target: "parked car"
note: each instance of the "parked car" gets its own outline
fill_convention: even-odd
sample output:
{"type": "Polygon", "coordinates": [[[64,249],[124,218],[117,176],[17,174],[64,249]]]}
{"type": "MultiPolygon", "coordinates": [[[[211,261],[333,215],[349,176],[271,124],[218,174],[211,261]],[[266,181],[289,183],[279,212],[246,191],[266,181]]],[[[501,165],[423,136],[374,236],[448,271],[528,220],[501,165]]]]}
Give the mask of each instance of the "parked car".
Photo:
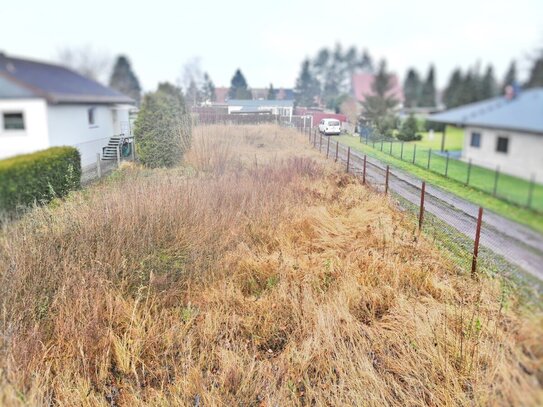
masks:
{"type": "Polygon", "coordinates": [[[341,124],[339,120],[335,119],[322,119],[319,124],[319,131],[321,134],[328,135],[339,135],[341,132],[341,124]]]}

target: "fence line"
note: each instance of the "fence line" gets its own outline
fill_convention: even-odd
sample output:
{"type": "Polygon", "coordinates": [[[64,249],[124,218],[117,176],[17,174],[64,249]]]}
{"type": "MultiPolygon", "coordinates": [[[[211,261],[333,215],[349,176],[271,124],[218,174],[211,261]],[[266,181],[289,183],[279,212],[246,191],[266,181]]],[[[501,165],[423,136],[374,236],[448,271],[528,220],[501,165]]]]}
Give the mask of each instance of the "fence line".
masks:
{"type": "MultiPolygon", "coordinates": [[[[370,160],[367,154],[353,153],[349,147],[329,138],[327,143],[336,149],[335,160],[344,162],[346,171],[362,176],[362,182],[383,193],[392,193],[404,211],[411,215],[419,230],[423,232],[448,253],[448,257],[464,272],[475,275],[481,272],[511,276],[525,281],[529,280],[531,285],[543,290],[543,236],[511,221],[491,213],[483,215],[483,209],[412,176],[396,169],[392,170],[388,165],[374,158],[370,160]]],[[[317,130],[313,129],[313,136],[308,134],[308,140],[316,149],[317,130]]]]}

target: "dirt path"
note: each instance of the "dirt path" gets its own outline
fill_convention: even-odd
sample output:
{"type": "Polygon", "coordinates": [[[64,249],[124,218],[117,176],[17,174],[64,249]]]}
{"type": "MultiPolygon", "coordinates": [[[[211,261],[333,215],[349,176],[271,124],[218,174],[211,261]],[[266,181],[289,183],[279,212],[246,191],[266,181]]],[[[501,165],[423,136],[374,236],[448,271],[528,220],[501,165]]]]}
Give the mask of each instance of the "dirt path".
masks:
{"type": "MultiPolygon", "coordinates": [[[[504,258],[543,282],[543,235],[485,209],[481,234],[481,245],[504,258]]],[[[478,206],[459,197],[434,186],[426,185],[425,209],[470,239],[474,239],[478,206]]],[[[393,167],[389,180],[389,189],[418,207],[420,203],[421,186],[422,180],[393,167]]],[[[373,157],[367,157],[367,164],[366,177],[369,183],[380,188],[384,188],[386,165],[373,157]]],[[[361,173],[363,165],[363,154],[351,149],[350,169],[357,173],[361,173]]],[[[346,163],[347,155],[347,147],[339,143],[339,159],[346,163]]],[[[332,145],[335,154],[335,140],[332,145]]]]}

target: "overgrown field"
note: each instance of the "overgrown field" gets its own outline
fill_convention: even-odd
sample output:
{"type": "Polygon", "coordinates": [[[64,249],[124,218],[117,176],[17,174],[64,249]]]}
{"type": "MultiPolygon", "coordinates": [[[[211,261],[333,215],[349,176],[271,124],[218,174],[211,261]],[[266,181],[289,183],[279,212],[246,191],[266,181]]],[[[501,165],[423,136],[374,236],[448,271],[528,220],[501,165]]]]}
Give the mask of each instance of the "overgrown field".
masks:
{"type": "Polygon", "coordinates": [[[360,185],[358,180],[317,155],[296,132],[270,126],[218,127],[198,127],[184,166],[173,170],[148,170],[127,166],[103,182],[43,208],[35,209],[20,221],[5,228],[0,236],[0,405],[198,405],[284,406],[289,405],[540,405],[543,401],[543,319],[539,311],[528,310],[499,280],[475,279],[457,273],[431,244],[415,234],[410,224],[387,198],[360,185]]]}

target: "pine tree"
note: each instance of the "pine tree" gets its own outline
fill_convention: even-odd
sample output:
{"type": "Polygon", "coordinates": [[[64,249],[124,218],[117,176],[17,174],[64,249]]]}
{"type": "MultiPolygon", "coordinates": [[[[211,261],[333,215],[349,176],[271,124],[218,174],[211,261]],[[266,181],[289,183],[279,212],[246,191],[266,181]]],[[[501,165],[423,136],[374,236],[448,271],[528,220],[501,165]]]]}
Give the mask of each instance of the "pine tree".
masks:
{"type": "Polygon", "coordinates": [[[380,134],[388,137],[392,136],[393,131],[397,126],[397,120],[394,114],[393,109],[397,106],[398,102],[394,97],[389,95],[392,86],[390,79],[391,75],[386,71],[386,63],[383,59],[380,64],[379,69],[372,85],[373,95],[367,96],[363,104],[364,114],[363,112],[364,119],[371,122],[378,132],[380,134]]]}
{"type": "Polygon", "coordinates": [[[216,99],[215,86],[208,73],[206,73],[208,72],[204,73],[203,79],[204,79],[201,92],[203,101],[206,103],[214,102],[216,99]]]}
{"type": "Polygon", "coordinates": [[[186,92],[186,99],[189,105],[193,107],[198,106],[202,101],[202,95],[199,88],[194,80],[191,80],[188,88],[186,92]]]}
{"type": "Polygon", "coordinates": [[[432,107],[436,106],[436,99],[435,80],[434,67],[430,66],[427,77],[422,87],[418,104],[418,106],[427,107],[432,107]]]}
{"type": "Polygon", "coordinates": [[[310,68],[310,62],[306,59],[302,64],[302,68],[299,76],[296,81],[295,92],[295,102],[297,106],[312,107],[316,105],[316,99],[320,92],[320,87],[310,68]]]}
{"type": "Polygon", "coordinates": [[[483,100],[495,97],[498,93],[498,88],[496,80],[494,74],[493,68],[490,64],[486,70],[485,74],[481,80],[481,88],[480,95],[477,95],[481,98],[478,100],[483,100]]]}
{"type": "Polygon", "coordinates": [[[168,83],[159,84],[158,90],[145,96],[135,124],[135,132],[137,145],[138,157],[144,165],[152,168],[163,167],[171,167],[177,165],[181,162],[184,152],[190,147],[191,132],[190,117],[187,113],[182,94],[180,89],[168,83]]]}
{"type": "Polygon", "coordinates": [[[510,85],[513,85],[517,83],[517,77],[516,62],[513,60],[510,65],[508,70],[505,76],[502,86],[502,93],[504,92],[506,87],[510,85]]]}
{"type": "Polygon", "coordinates": [[[539,87],[543,86],[543,51],[541,56],[535,60],[531,70],[529,78],[526,84],[526,87],[529,88],[539,87]]]}
{"type": "Polygon", "coordinates": [[[267,98],[269,100],[275,100],[276,98],[276,91],[273,86],[274,85],[270,83],[270,85],[268,89],[267,98]]]}
{"type": "Polygon", "coordinates": [[[129,61],[127,57],[121,55],[117,57],[110,79],[109,86],[112,88],[117,90],[121,93],[134,99],[139,107],[141,96],[141,87],[137,78],[132,69],[129,61]]]}
{"type": "Polygon", "coordinates": [[[418,134],[417,135],[418,129],[417,119],[411,114],[402,124],[399,133],[397,137],[399,140],[406,141],[420,140],[422,135],[418,134]]]}
{"type": "Polygon", "coordinates": [[[362,53],[362,54],[359,66],[362,70],[372,73],[374,72],[374,69],[373,62],[372,58],[366,49],[364,49],[362,53]]]}
{"type": "Polygon", "coordinates": [[[403,88],[405,101],[405,106],[409,108],[418,106],[416,105],[420,97],[421,89],[421,83],[420,78],[418,74],[415,69],[411,68],[408,71],[404,84],[403,88]]]}
{"type": "Polygon", "coordinates": [[[228,97],[231,99],[252,99],[252,94],[248,87],[246,80],[242,73],[240,69],[237,69],[231,81],[231,85],[229,90],[228,97]]]}
{"type": "Polygon", "coordinates": [[[461,70],[458,68],[454,70],[454,71],[444,92],[443,101],[447,108],[451,108],[456,107],[461,105],[461,94],[460,94],[462,90],[463,78],[461,70]]]}

